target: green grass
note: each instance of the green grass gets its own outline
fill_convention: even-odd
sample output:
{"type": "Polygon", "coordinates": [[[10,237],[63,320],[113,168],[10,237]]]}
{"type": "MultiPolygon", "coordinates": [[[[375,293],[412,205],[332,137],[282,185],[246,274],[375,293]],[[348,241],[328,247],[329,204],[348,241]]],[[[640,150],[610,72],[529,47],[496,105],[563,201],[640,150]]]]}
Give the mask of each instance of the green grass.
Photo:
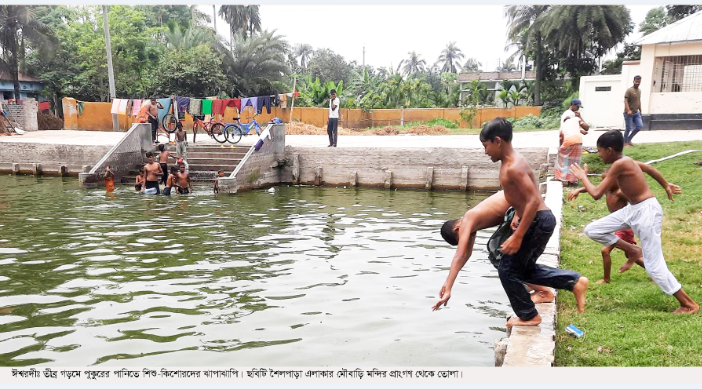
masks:
{"type": "MultiPolygon", "coordinates": [[[[625,259],[623,253],[616,249],[612,254],[612,275],[610,284],[595,285],[603,275],[600,245],[583,235],[583,227],[593,220],[608,214],[604,200],[595,201],[586,193],[573,202],[567,202],[564,196],[563,223],[561,238],[562,267],[580,272],[591,280],[587,295],[587,306],[584,314],[578,314],[572,293],[565,292],[559,293],[556,350],[556,366],[702,366],[702,315],[672,315],[672,311],[679,306],[675,298],[664,294],[649,278],[643,269],[637,266],[623,275],[616,272],[625,259]],[[567,334],[564,328],[571,323],[584,330],[585,337],[577,339],[567,334]]],[[[702,152],[696,152],[653,164],[668,180],[681,186],[683,193],[672,202],[668,200],[663,189],[652,179],[647,180],[665,211],[662,232],[663,250],[668,266],[688,294],[698,303],[702,301],[702,230],[698,229],[702,222],[702,167],[692,164],[702,159],[702,152]]],[[[702,141],[640,145],[625,149],[625,154],[643,162],[674,154],[689,149],[702,150],[702,141]]],[[[596,155],[585,155],[583,159],[593,172],[601,172],[604,166],[596,155]]]]}
{"type": "MultiPolygon", "coordinates": [[[[429,125],[427,126],[440,125],[446,127],[449,131],[449,135],[479,135],[482,128],[460,128],[458,122],[442,119],[433,119],[432,121],[426,122],[413,122],[402,125],[393,125],[390,126],[401,130],[405,130],[420,125],[429,125]],[[447,126],[451,121],[455,127],[451,127],[447,126]]],[[[547,128],[539,128],[531,127],[527,128],[515,127],[513,132],[522,132],[545,131],[554,130],[547,128]]],[[[386,126],[378,126],[357,130],[364,131],[371,131],[373,130],[388,127],[386,126]]]]}

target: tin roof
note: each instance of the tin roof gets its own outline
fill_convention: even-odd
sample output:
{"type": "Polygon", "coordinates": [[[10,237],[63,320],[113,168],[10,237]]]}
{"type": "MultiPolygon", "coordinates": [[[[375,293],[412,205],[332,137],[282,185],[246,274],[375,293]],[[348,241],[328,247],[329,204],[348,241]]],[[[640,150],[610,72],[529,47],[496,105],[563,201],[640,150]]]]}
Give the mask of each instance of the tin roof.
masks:
{"type": "Polygon", "coordinates": [[[676,42],[697,41],[702,40],[702,12],[697,12],[639,39],[636,44],[641,45],[645,45],[676,42]]]}

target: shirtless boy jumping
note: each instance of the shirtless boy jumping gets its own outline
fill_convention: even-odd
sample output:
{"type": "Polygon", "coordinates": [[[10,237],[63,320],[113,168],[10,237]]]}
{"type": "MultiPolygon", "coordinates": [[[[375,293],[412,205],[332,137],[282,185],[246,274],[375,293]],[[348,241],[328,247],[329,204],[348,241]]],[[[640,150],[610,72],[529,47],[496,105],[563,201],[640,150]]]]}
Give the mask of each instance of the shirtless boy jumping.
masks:
{"type": "MultiPolygon", "coordinates": [[[[589,180],[584,170],[578,166],[572,164],[573,174],[583,182],[585,189],[596,200],[602,197],[610,186],[615,182],[630,203],[621,209],[587,225],[584,231],[587,236],[605,246],[614,246],[623,250],[634,257],[641,257],[642,253],[646,271],[654,282],[667,294],[675,296],[681,306],[672,313],[679,314],[690,314],[699,312],[699,305],[687,295],[680,284],[667,267],[663,254],[661,244],[662,208],[649,187],[640,167],[634,160],[623,155],[624,140],[620,131],[609,131],[598,138],[597,144],[599,157],[607,164],[611,164],[608,174],[598,186],[594,186],[589,180]],[[630,227],[640,239],[643,250],[618,238],[613,232],[626,229],[630,227]]],[[[670,183],[665,189],[671,198],[674,188],[670,183]]]]}
{"type": "Polygon", "coordinates": [[[585,294],[589,280],[576,272],[536,264],[536,260],[543,252],[556,226],[556,219],[544,202],[535,184],[536,180],[532,168],[523,156],[514,150],[512,144],[512,124],[503,118],[496,118],[487,124],[481,132],[480,137],[486,152],[493,162],[501,162],[499,177],[506,201],[513,207],[520,218],[519,225],[514,232],[501,246],[502,257],[498,270],[499,277],[516,315],[508,321],[507,326],[533,326],[541,323],[541,318],[523,283],[547,286],[558,289],[566,289],[573,292],[576,300],[578,311],[583,313],[585,304],[585,294]]]}
{"type": "MultiPolygon", "coordinates": [[[[627,206],[629,201],[616,184],[614,183],[607,190],[605,196],[608,210],[613,213],[627,206]]],[[[669,199],[673,200],[672,193],[678,194],[682,192],[678,185],[668,183],[658,170],[651,166],[635,160],[641,169],[655,179],[666,190],[670,186],[672,191],[668,193],[669,199]]],[[[604,275],[603,279],[596,281],[597,284],[610,283],[611,265],[611,258],[610,253],[616,247],[613,245],[602,247],[601,253],[603,258],[604,275]]],[[[623,273],[631,268],[635,263],[645,268],[643,260],[640,256],[634,256],[625,253],[627,260],[620,268],[618,272],[623,273]]],[[[614,232],[618,238],[636,246],[635,236],[632,228],[614,232]]],[[[568,195],[568,201],[574,201],[580,193],[585,193],[586,191],[584,187],[571,191],[568,195]]],[[[608,168],[602,175],[602,179],[606,179],[608,168]]],[[[588,171],[586,163],[584,169],[586,175],[588,171]]]]}

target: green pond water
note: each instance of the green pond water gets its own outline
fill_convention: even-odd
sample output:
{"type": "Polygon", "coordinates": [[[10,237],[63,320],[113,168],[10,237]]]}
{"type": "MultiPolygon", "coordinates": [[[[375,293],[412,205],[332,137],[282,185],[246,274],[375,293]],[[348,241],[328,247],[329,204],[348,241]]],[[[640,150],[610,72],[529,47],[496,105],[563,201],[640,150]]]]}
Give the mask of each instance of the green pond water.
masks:
{"type": "Polygon", "coordinates": [[[445,219],[458,217],[486,196],[456,192],[434,192],[302,187],[282,187],[239,194],[213,196],[210,186],[196,186],[194,195],[144,196],[123,185],[110,195],[99,189],[83,190],[75,179],[2,176],[0,180],[0,366],[48,365],[63,366],[113,365],[148,366],[357,366],[378,367],[407,366],[493,366],[493,340],[504,336],[505,317],[510,308],[494,268],[489,264],[484,247],[490,232],[479,232],[474,255],[459,276],[447,308],[432,313],[431,309],[445,280],[454,250],[442,240],[438,230],[445,219]]]}

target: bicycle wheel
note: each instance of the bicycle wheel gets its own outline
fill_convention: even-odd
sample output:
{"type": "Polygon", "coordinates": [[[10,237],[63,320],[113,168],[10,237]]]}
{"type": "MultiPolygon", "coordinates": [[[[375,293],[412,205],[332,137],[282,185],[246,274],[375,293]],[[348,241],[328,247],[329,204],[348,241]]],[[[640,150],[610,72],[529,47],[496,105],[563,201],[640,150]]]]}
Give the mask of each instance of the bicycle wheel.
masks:
{"type": "Polygon", "coordinates": [[[175,116],[175,115],[169,113],[163,117],[161,125],[163,129],[165,129],[168,133],[172,133],[176,131],[178,121],[175,116]]]}
{"type": "Polygon", "coordinates": [[[227,136],[227,140],[231,143],[234,144],[238,143],[241,139],[242,135],[242,132],[240,126],[236,124],[230,124],[226,126],[224,130],[227,136]]]}
{"type": "Polygon", "coordinates": [[[222,124],[216,123],[212,125],[211,130],[211,136],[219,143],[225,143],[227,140],[227,136],[224,130],[224,126],[222,124]]]}

